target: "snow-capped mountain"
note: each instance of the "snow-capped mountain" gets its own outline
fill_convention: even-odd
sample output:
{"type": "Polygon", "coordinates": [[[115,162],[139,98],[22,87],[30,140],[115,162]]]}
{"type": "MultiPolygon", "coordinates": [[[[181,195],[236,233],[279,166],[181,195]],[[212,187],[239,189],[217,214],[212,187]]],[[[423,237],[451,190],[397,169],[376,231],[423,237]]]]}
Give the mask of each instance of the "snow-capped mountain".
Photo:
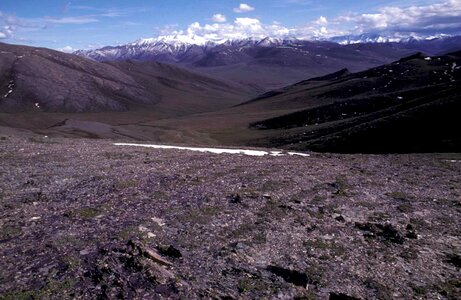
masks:
{"type": "Polygon", "coordinates": [[[129,44],[116,46],[108,46],[100,49],[92,50],[79,50],[74,53],[99,61],[116,60],[135,59],[148,60],[148,59],[171,62],[189,62],[193,58],[190,56],[196,57],[211,51],[216,48],[230,48],[228,49],[237,48],[238,49],[254,47],[275,47],[290,43],[292,40],[287,40],[267,37],[263,38],[251,38],[235,40],[207,40],[199,36],[191,36],[178,35],[176,36],[163,36],[156,38],[141,39],[129,44]]]}
{"type": "Polygon", "coordinates": [[[441,34],[430,36],[425,36],[423,37],[415,35],[411,36],[387,35],[383,35],[375,33],[370,34],[350,35],[334,37],[328,40],[343,45],[357,44],[366,43],[408,43],[417,41],[418,42],[429,41],[437,39],[443,39],[451,37],[445,34],[441,34]]]}
{"type": "MultiPolygon", "coordinates": [[[[206,39],[200,36],[176,35],[142,39],[132,43],[118,46],[110,46],[94,50],[78,50],[76,54],[99,61],[135,59],[140,60],[153,60],[165,62],[187,64],[196,63],[209,56],[222,56],[226,62],[234,62],[236,59],[228,59],[232,56],[240,57],[244,54],[253,53],[261,48],[290,49],[294,52],[314,55],[324,55],[314,49],[334,49],[359,44],[369,44],[373,43],[382,44],[394,43],[398,49],[409,49],[432,53],[424,47],[428,45],[450,43],[450,39],[456,39],[459,43],[459,37],[449,37],[445,35],[441,35],[430,37],[409,37],[387,36],[376,34],[362,34],[336,37],[328,40],[303,40],[292,38],[288,39],[265,37],[230,40],[226,39],[206,39]]],[[[382,48],[380,45],[375,48],[382,48]]]]}
{"type": "Polygon", "coordinates": [[[433,55],[461,50],[461,37],[452,37],[429,40],[416,38],[403,40],[386,39],[378,35],[369,35],[342,37],[332,41],[289,39],[267,37],[230,40],[208,40],[198,36],[189,36],[179,35],[147,39],[142,39],[130,44],[106,47],[97,50],[79,51],[76,54],[98,61],[113,61],[134,60],[163,62],[175,64],[229,80],[265,88],[277,88],[306,78],[320,76],[345,68],[353,72],[385,64],[417,52],[422,52],[428,55],[433,55]]]}

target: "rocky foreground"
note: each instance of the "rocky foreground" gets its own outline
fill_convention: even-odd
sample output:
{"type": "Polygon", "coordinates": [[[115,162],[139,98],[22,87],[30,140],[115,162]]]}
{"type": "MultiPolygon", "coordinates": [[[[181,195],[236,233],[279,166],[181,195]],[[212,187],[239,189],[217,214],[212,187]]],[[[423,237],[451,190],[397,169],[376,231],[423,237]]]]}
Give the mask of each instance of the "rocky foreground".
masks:
{"type": "Polygon", "coordinates": [[[70,139],[0,137],[0,299],[257,299],[461,299],[461,155],[350,155],[314,154],[310,157],[255,157],[239,155],[198,153],[185,151],[135,148],[114,146],[111,141],[70,139]]]}

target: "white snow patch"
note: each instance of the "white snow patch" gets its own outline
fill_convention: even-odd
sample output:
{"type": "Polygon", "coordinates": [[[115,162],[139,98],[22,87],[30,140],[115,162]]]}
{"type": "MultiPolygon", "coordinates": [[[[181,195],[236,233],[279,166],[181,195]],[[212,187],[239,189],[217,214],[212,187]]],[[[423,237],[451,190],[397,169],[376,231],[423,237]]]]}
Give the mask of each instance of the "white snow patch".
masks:
{"type": "Polygon", "coordinates": [[[306,157],[310,157],[310,154],[302,153],[293,152],[289,152],[287,153],[291,156],[299,156],[306,157]]]}
{"type": "Polygon", "coordinates": [[[156,217],[152,217],[151,220],[158,224],[158,225],[162,227],[163,226],[165,225],[165,221],[162,219],[156,217]]]}
{"type": "Polygon", "coordinates": [[[433,60],[432,59],[431,57],[427,57],[425,58],[424,59],[424,60],[429,61],[433,60]]]}
{"type": "MultiPolygon", "coordinates": [[[[235,154],[253,156],[263,156],[267,155],[274,156],[284,156],[283,151],[264,151],[260,150],[238,149],[212,148],[185,147],[162,145],[143,144],[121,143],[114,143],[115,146],[125,146],[142,147],[158,149],[165,149],[186,150],[200,152],[207,152],[217,154],[235,154]]],[[[309,157],[311,154],[292,152],[288,152],[288,155],[293,156],[298,156],[309,157]]]]}
{"type": "Polygon", "coordinates": [[[14,82],[15,81],[11,80],[8,85],[8,89],[9,89],[7,93],[3,96],[3,98],[7,98],[13,91],[14,86],[14,82]]]}
{"type": "Polygon", "coordinates": [[[275,157],[279,156],[283,156],[285,155],[281,152],[283,151],[272,151],[270,155],[273,156],[277,156],[275,157]]]}
{"type": "Polygon", "coordinates": [[[3,98],[7,98],[13,91],[14,90],[9,90],[3,97],[3,98]]]}
{"type": "Polygon", "coordinates": [[[40,108],[40,104],[37,102],[33,104],[38,108],[40,108]]]}
{"type": "Polygon", "coordinates": [[[139,231],[142,232],[147,232],[149,229],[141,225],[139,225],[138,228],[139,231]]]}

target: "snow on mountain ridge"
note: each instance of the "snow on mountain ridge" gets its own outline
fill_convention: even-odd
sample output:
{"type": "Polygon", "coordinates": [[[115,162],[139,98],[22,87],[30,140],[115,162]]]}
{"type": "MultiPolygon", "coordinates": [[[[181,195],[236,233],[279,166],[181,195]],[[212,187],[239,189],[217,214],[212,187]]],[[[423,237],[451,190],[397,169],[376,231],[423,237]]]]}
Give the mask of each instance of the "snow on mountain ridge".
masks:
{"type": "Polygon", "coordinates": [[[334,38],[326,39],[309,40],[293,38],[255,37],[250,37],[242,39],[207,39],[201,36],[195,35],[174,35],[140,39],[132,43],[118,46],[110,46],[94,50],[80,50],[75,52],[75,54],[87,57],[96,60],[150,59],[154,59],[166,62],[189,62],[210,51],[218,51],[228,50],[235,53],[251,47],[274,47],[292,48],[296,50],[301,47],[310,42],[329,42],[341,45],[349,45],[363,43],[409,43],[413,42],[447,38],[451,36],[441,34],[428,37],[413,36],[409,37],[405,36],[390,36],[375,34],[364,34],[360,35],[339,36],[334,38]]]}
{"type": "Polygon", "coordinates": [[[439,39],[450,37],[450,35],[444,34],[440,34],[429,36],[420,36],[416,35],[408,36],[390,36],[375,34],[363,34],[359,35],[352,35],[335,37],[328,40],[335,42],[342,45],[356,44],[365,43],[399,43],[415,41],[419,41],[439,39]]]}

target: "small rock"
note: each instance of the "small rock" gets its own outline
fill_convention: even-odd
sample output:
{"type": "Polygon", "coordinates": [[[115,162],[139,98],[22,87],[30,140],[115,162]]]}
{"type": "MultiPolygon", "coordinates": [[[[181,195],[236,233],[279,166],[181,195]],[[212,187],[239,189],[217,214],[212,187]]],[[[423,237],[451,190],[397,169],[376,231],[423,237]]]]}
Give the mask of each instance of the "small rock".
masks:
{"type": "Polygon", "coordinates": [[[138,230],[141,232],[147,232],[149,229],[141,225],[139,227],[138,225],[138,230]]]}
{"type": "Polygon", "coordinates": [[[144,256],[150,259],[154,262],[163,265],[168,266],[172,266],[172,263],[167,260],[166,260],[160,256],[160,254],[155,251],[155,250],[144,247],[145,248],[141,248],[142,252],[144,256]]]}
{"type": "Polygon", "coordinates": [[[361,299],[353,297],[342,293],[336,293],[332,292],[331,294],[330,292],[329,300],[359,300],[361,299]]]}
{"type": "Polygon", "coordinates": [[[147,235],[148,238],[153,238],[157,236],[153,233],[151,232],[148,232],[147,235]]]}
{"type": "Polygon", "coordinates": [[[336,221],[344,223],[346,221],[344,217],[341,215],[334,215],[334,217],[336,221]]]}
{"type": "Polygon", "coordinates": [[[41,190],[39,189],[32,189],[27,192],[23,194],[21,201],[23,203],[29,203],[38,202],[42,200],[43,199],[43,195],[41,190]]]}
{"type": "Polygon", "coordinates": [[[377,237],[381,237],[391,242],[398,244],[403,244],[404,239],[397,229],[396,229],[390,224],[384,224],[372,223],[366,222],[368,223],[363,223],[355,222],[355,226],[359,229],[367,232],[363,235],[370,238],[377,237]]]}
{"type": "Polygon", "coordinates": [[[457,267],[457,268],[461,268],[461,256],[456,254],[449,254],[448,257],[447,262],[448,262],[457,267]]]}
{"type": "Polygon", "coordinates": [[[164,220],[156,217],[151,218],[152,221],[156,223],[160,226],[162,227],[166,225],[165,224],[164,220]]]}
{"type": "Polygon", "coordinates": [[[309,281],[307,275],[304,273],[299,272],[294,270],[291,270],[283,268],[276,266],[267,266],[266,270],[282,278],[287,282],[291,283],[298,286],[305,287],[308,285],[309,281]]]}
{"type": "Polygon", "coordinates": [[[159,250],[160,254],[174,258],[180,258],[182,257],[182,253],[172,245],[168,245],[170,246],[158,246],[157,249],[159,250]]]}
{"type": "Polygon", "coordinates": [[[410,239],[417,239],[418,237],[417,233],[416,232],[411,224],[408,224],[406,227],[407,232],[406,237],[410,239]]]}
{"type": "Polygon", "coordinates": [[[235,204],[240,203],[241,203],[242,199],[240,195],[236,193],[234,194],[232,194],[228,197],[230,202],[235,204]]]}
{"type": "Polygon", "coordinates": [[[81,250],[80,253],[79,251],[80,255],[87,255],[91,252],[87,249],[83,249],[85,250],[81,250]]]}
{"type": "Polygon", "coordinates": [[[407,231],[406,237],[410,239],[417,239],[418,237],[418,235],[413,231],[409,231],[408,233],[407,231]]]}

